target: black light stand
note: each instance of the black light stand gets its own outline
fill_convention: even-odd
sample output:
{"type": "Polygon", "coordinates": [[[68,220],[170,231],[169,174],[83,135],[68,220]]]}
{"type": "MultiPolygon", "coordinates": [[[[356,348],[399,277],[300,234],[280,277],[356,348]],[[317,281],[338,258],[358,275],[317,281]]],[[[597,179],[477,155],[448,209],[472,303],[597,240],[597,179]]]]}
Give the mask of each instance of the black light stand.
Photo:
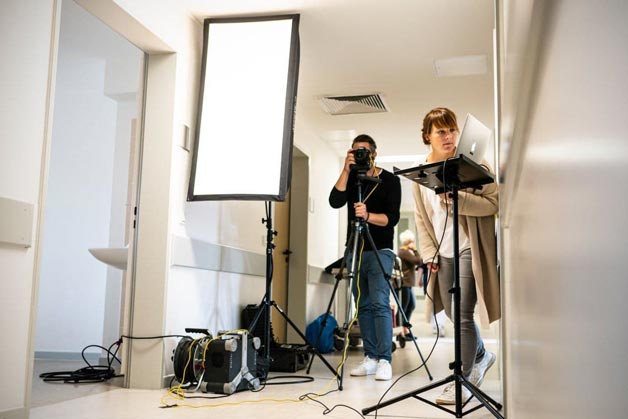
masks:
{"type": "Polygon", "coordinates": [[[460,304],[461,300],[459,270],[458,213],[458,190],[472,187],[477,187],[494,182],[493,176],[483,168],[462,154],[461,156],[441,162],[429,164],[399,171],[395,171],[395,175],[402,175],[413,181],[433,189],[436,194],[449,192],[452,199],[453,245],[454,254],[453,263],[454,282],[453,287],[449,292],[453,294],[454,328],[454,361],[448,365],[454,372],[444,379],[362,410],[363,415],[412,397],[454,415],[457,419],[480,408],[485,407],[497,418],[505,419],[498,411],[503,407],[466,379],[462,373],[460,330],[460,304]],[[444,407],[424,398],[420,394],[448,383],[455,381],[455,411],[444,407]],[[481,403],[463,412],[463,409],[469,401],[462,403],[462,385],[481,403]]]}
{"type": "MultiPolygon", "coordinates": [[[[349,282],[349,290],[352,290],[353,283],[357,276],[357,265],[359,244],[363,234],[366,236],[373,251],[381,271],[383,274],[405,322],[409,325],[410,335],[431,382],[433,379],[421,352],[417,342],[412,333],[411,326],[395,291],[390,281],[391,277],[386,271],[380,258],[378,252],[371,235],[366,220],[356,216],[352,222],[352,227],[350,235],[345,248],[344,256],[341,263],[339,272],[336,276],[336,282],[330,298],[326,313],[321,322],[321,328],[317,340],[317,344],[321,336],[331,311],[331,307],[340,281],[343,275],[343,271],[346,266],[346,261],[349,255],[352,254],[351,266],[348,268],[347,275],[349,282]]],[[[362,185],[362,180],[368,180],[377,183],[382,183],[381,179],[374,177],[370,177],[363,173],[357,173],[356,180],[358,202],[363,202],[362,185]]],[[[342,390],[342,385],[344,374],[344,364],[342,364],[339,378],[339,389],[342,390]]],[[[345,339],[349,338],[350,329],[345,331],[345,339]]],[[[311,367],[313,358],[308,367],[308,373],[311,367]]]]}
{"type": "MultiPolygon", "coordinates": [[[[269,369],[271,362],[270,350],[271,340],[271,334],[270,319],[271,307],[274,307],[279,313],[308,346],[308,350],[318,356],[333,374],[336,376],[336,371],[307,339],[305,335],[278,304],[272,298],[273,253],[274,248],[273,237],[278,233],[273,230],[272,221],[272,210],[271,203],[269,200],[266,209],[266,219],[262,219],[262,223],[266,225],[267,232],[266,239],[266,287],[265,294],[259,306],[257,313],[248,328],[249,332],[253,333],[258,322],[263,314],[264,316],[264,336],[265,342],[263,352],[264,365],[269,369]]],[[[267,370],[265,370],[262,378],[265,380],[267,376],[267,370]]]]}

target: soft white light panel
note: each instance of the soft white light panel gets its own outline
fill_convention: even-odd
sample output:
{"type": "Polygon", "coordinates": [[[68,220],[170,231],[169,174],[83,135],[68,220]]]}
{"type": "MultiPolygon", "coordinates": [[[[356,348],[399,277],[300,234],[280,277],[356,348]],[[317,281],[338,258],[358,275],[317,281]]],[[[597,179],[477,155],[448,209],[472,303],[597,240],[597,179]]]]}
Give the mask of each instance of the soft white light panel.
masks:
{"type": "Polygon", "coordinates": [[[192,174],[193,186],[192,194],[197,198],[218,195],[278,195],[280,191],[284,139],[287,103],[292,104],[292,97],[287,101],[293,21],[290,17],[286,19],[219,23],[209,23],[204,68],[204,83],[201,100],[199,104],[201,115],[197,134],[195,168],[192,174]]]}

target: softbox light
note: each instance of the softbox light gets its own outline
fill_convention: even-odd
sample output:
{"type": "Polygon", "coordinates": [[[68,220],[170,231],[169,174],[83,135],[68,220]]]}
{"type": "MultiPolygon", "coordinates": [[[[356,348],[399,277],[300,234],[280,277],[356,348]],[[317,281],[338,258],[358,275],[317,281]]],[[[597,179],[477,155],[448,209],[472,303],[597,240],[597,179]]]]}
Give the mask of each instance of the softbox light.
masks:
{"type": "Polygon", "coordinates": [[[201,80],[192,167],[187,200],[250,200],[283,201],[290,184],[294,119],[299,63],[299,39],[298,34],[299,14],[248,18],[206,19],[204,23],[204,37],[201,80]]]}

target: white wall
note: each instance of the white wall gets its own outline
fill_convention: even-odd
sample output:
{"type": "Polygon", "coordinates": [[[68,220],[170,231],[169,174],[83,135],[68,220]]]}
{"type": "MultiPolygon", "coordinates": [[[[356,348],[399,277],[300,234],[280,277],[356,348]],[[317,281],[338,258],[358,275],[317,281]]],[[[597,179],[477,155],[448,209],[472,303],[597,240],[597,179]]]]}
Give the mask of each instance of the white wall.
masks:
{"type": "MultiPolygon", "coordinates": [[[[46,99],[53,16],[51,7],[42,7],[43,1],[15,1],[10,4],[15,12],[2,14],[2,24],[9,36],[2,38],[3,56],[13,56],[13,60],[2,66],[2,80],[9,80],[2,86],[3,132],[0,195],[37,204],[45,133],[46,99]],[[35,29],[23,32],[25,21],[35,29]]],[[[185,203],[190,160],[188,153],[177,147],[182,125],[190,126],[193,132],[200,66],[201,24],[176,11],[156,12],[148,10],[129,10],[130,15],[161,36],[165,43],[156,38],[151,41],[156,45],[174,45],[177,51],[173,113],[174,127],[171,133],[172,159],[171,184],[162,186],[172,190],[164,196],[172,196],[170,224],[162,227],[168,234],[184,234],[222,244],[263,252],[261,241],[264,229],[260,221],[263,216],[263,205],[259,203],[226,202],[218,204],[204,203],[194,206],[185,203]]],[[[171,293],[168,309],[168,324],[180,331],[179,326],[188,325],[200,326],[199,321],[213,327],[234,326],[239,316],[237,306],[261,299],[264,279],[221,273],[200,273],[171,268],[167,282],[171,293]],[[212,313],[212,321],[206,313],[194,312],[179,320],[175,308],[181,301],[179,284],[191,284],[200,290],[188,304],[196,304],[200,311],[207,310],[206,295],[224,302],[224,309],[212,313]]],[[[4,359],[13,361],[3,369],[13,378],[1,393],[0,412],[25,407],[26,391],[15,393],[14,388],[28,388],[27,379],[30,375],[28,331],[31,321],[30,312],[35,251],[2,247],[0,253],[3,269],[3,310],[8,312],[1,318],[12,321],[2,323],[3,342],[12,342],[11,348],[3,348],[4,359]]],[[[320,156],[315,155],[322,142],[315,138],[301,138],[298,133],[296,142],[310,157],[311,179],[316,179],[310,187],[316,206],[310,227],[313,243],[310,247],[311,265],[324,266],[337,257],[337,213],[326,206],[327,194],[337,175],[337,167],[329,171],[329,162],[337,160],[332,151],[325,148],[320,156]]],[[[161,385],[150,378],[140,382],[137,386],[152,387],[161,385]]],[[[137,330],[150,328],[142,324],[137,330]]]]}
{"type": "Polygon", "coordinates": [[[338,223],[342,213],[330,207],[328,200],[330,191],[337,181],[341,168],[337,154],[331,149],[327,143],[316,137],[304,122],[300,121],[297,108],[297,115],[295,143],[310,159],[309,172],[309,184],[310,198],[313,203],[314,211],[309,213],[308,238],[308,264],[317,267],[325,267],[340,257],[338,245],[338,223]]]}
{"type": "MultiPolygon", "coordinates": [[[[111,193],[109,236],[107,247],[118,248],[128,246],[128,238],[126,234],[127,223],[132,223],[131,219],[127,220],[127,214],[133,214],[132,202],[128,202],[129,176],[132,124],[136,120],[138,105],[136,98],[136,92],[139,86],[135,77],[135,91],[128,91],[112,97],[133,97],[133,100],[117,100],[117,113],[115,123],[116,128],[115,141],[115,148],[113,156],[113,175],[111,193]]],[[[102,337],[103,346],[107,347],[117,339],[120,335],[122,285],[124,272],[116,268],[107,266],[104,306],[104,319],[102,337]]],[[[133,71],[139,72],[139,63],[137,59],[127,75],[120,74],[122,80],[128,81],[133,71]]],[[[113,66],[118,68],[123,66],[113,66]]]]}
{"type": "MultiPolygon", "coordinates": [[[[309,188],[310,208],[314,211],[308,213],[308,265],[319,268],[324,268],[342,256],[343,247],[339,248],[339,242],[344,243],[346,229],[339,233],[339,220],[346,218],[346,213],[330,207],[328,200],[331,189],[335,184],[339,176],[341,167],[337,154],[323,141],[315,136],[304,121],[300,121],[297,107],[297,115],[295,143],[309,158],[309,188]]],[[[321,314],[325,312],[333,289],[332,285],[325,283],[318,283],[318,278],[308,278],[306,301],[306,322],[309,323],[321,314]]],[[[335,298],[343,298],[339,294],[335,298]]]]}
{"type": "MultiPolygon", "coordinates": [[[[196,104],[199,84],[202,29],[200,22],[192,21],[186,16],[180,16],[178,11],[148,10],[130,2],[120,2],[121,6],[162,38],[177,51],[177,68],[175,110],[175,126],[173,134],[171,196],[171,236],[182,236],[264,254],[265,226],[260,222],[264,215],[263,202],[186,202],[191,154],[179,147],[184,124],[194,133],[196,104]],[[178,31],[173,31],[172,19],[182,21],[178,31]]],[[[212,332],[240,327],[240,309],[247,304],[260,302],[264,291],[264,278],[195,270],[187,268],[170,267],[167,281],[167,307],[165,333],[182,333],[184,327],[208,327],[212,332]],[[217,308],[211,301],[221,301],[217,308]],[[195,308],[181,311],[181,307],[195,308]]],[[[324,267],[338,257],[338,213],[327,206],[327,198],[331,187],[336,181],[339,169],[337,156],[324,142],[314,136],[299,122],[297,113],[295,144],[310,157],[310,193],[315,202],[315,211],[309,215],[309,265],[324,267]]],[[[312,293],[314,302],[327,301],[327,294],[312,293]]],[[[166,355],[175,342],[166,344],[166,355]]],[[[216,173],[217,182],[226,173],[216,173]]],[[[328,289],[328,285],[313,285],[314,289],[321,287],[328,289]]],[[[165,359],[167,369],[170,361],[165,359]]],[[[234,161],[234,170],[238,167],[234,161]]]]}
{"type": "MultiPolygon", "coordinates": [[[[131,120],[136,114],[135,94],[139,86],[140,56],[139,51],[73,2],[64,1],[62,7],[56,86],[55,106],[46,202],[46,225],[42,233],[43,243],[36,342],[34,349],[44,357],[50,352],[76,354],[89,344],[108,346],[119,337],[119,324],[121,271],[108,267],[94,258],[86,249],[97,247],[124,247],[124,237],[130,144],[131,120]]],[[[87,352],[100,352],[95,347],[87,352]]]]}
{"type": "MultiPolygon", "coordinates": [[[[628,211],[624,181],[628,176],[628,121],[625,116],[628,93],[628,52],[626,48],[628,5],[625,1],[602,1],[566,0],[542,4],[529,1],[523,11],[507,1],[510,13],[507,30],[526,22],[528,12],[535,17],[541,39],[537,65],[520,79],[533,75],[525,107],[506,107],[504,118],[515,122],[510,153],[506,162],[506,195],[512,197],[502,214],[505,228],[504,291],[507,320],[506,362],[508,397],[507,417],[511,419],[535,418],[572,419],[625,417],[628,405],[625,395],[626,359],[628,332],[622,321],[627,316],[628,224],[625,215],[628,211]]],[[[534,61],[534,54],[519,55],[522,61],[534,61]]],[[[533,41],[535,34],[534,21],[526,39],[533,41]]],[[[509,53],[521,53],[525,51],[506,49],[507,59],[509,53]]],[[[507,74],[504,86],[513,87],[507,82],[514,74],[507,74]]],[[[506,96],[514,93],[511,89],[503,91],[506,96]]]]}
{"type": "MultiPolygon", "coordinates": [[[[0,54],[4,58],[0,70],[0,124],[2,128],[0,140],[0,196],[31,203],[37,208],[41,184],[42,161],[48,122],[47,100],[49,81],[51,77],[51,45],[55,38],[55,2],[36,0],[3,0],[0,16],[0,25],[3,29],[3,35],[0,39],[0,54]]],[[[33,239],[34,246],[26,249],[4,245],[0,246],[1,287],[0,300],[1,370],[11,378],[0,383],[0,414],[10,417],[26,417],[32,362],[32,346],[29,337],[34,320],[32,309],[36,284],[34,270],[38,236],[33,239]]],[[[39,214],[36,210],[33,224],[35,232],[39,214]]]]}
{"type": "MultiPolygon", "coordinates": [[[[184,327],[207,327],[214,333],[218,330],[228,330],[240,327],[240,311],[244,306],[261,301],[265,288],[264,278],[176,267],[171,269],[169,283],[167,333],[181,333],[184,327]],[[180,307],[199,306],[193,310],[185,310],[189,315],[181,316],[180,307]],[[208,302],[215,300],[221,302],[219,309],[208,302]],[[198,293],[191,293],[189,289],[204,289],[198,293]],[[207,289],[207,280],[215,285],[207,289]]],[[[251,251],[262,254],[265,250],[265,227],[260,220],[265,216],[263,202],[185,202],[181,199],[175,204],[184,206],[184,218],[175,220],[173,234],[251,251]]],[[[338,212],[329,207],[328,200],[329,191],[336,181],[339,173],[337,154],[321,140],[314,136],[296,120],[295,145],[309,157],[310,199],[314,201],[313,212],[308,212],[308,265],[323,268],[338,258],[338,212]]],[[[327,284],[312,283],[308,285],[307,298],[307,322],[324,312],[332,287],[327,284]]],[[[187,190],[188,170],[187,163],[183,171],[176,175],[180,177],[178,196],[184,195],[187,190]]],[[[290,278],[290,281],[306,281],[308,278],[290,278]]],[[[217,174],[217,182],[221,175],[217,174]]]]}
{"type": "MultiPolygon", "coordinates": [[[[80,4],[92,11],[118,31],[133,37],[139,24],[151,39],[151,45],[176,51],[176,56],[148,59],[149,89],[147,93],[147,115],[144,157],[160,160],[144,166],[146,172],[142,182],[138,236],[139,243],[134,302],[136,314],[131,331],[136,334],[180,333],[185,326],[220,328],[233,328],[239,326],[239,310],[243,305],[261,300],[264,287],[264,278],[214,272],[202,272],[170,266],[172,237],[180,235],[260,253],[264,252],[262,240],[265,230],[260,221],[264,214],[262,202],[185,203],[191,154],[179,147],[184,125],[194,132],[197,95],[199,83],[202,25],[176,8],[163,3],[154,7],[128,1],[93,3],[79,0],[80,4]],[[208,298],[221,302],[220,307],[208,306],[208,298]],[[183,306],[196,308],[182,312],[176,309],[183,306]],[[161,81],[152,84],[151,73],[161,81]],[[161,310],[161,301],[167,305],[166,311],[161,310]],[[161,99],[154,103],[153,95],[161,99]],[[200,290],[189,294],[189,289],[200,290]]],[[[320,140],[312,136],[297,120],[296,144],[310,157],[310,190],[316,206],[310,222],[309,264],[324,267],[338,257],[338,213],[327,206],[327,196],[337,177],[339,168],[337,156],[320,140]]],[[[136,387],[154,388],[161,385],[160,374],[169,366],[169,351],[175,342],[168,342],[162,349],[160,344],[132,342],[130,385],[136,387]]],[[[317,303],[326,302],[329,295],[318,291],[332,288],[328,285],[313,285],[312,300],[317,303]]],[[[135,37],[132,42],[139,46],[146,42],[135,37]]],[[[217,173],[217,179],[226,174],[217,173]]]]}
{"type": "Polygon", "coordinates": [[[64,28],[62,19],[58,63],[54,118],[45,215],[47,222],[42,234],[44,249],[42,253],[39,306],[35,347],[37,351],[58,352],[77,352],[90,343],[101,344],[104,307],[106,265],[97,262],[86,249],[94,247],[107,247],[110,235],[111,199],[116,123],[116,102],[102,95],[105,68],[104,61],[68,56],[64,47],[64,28]]]}

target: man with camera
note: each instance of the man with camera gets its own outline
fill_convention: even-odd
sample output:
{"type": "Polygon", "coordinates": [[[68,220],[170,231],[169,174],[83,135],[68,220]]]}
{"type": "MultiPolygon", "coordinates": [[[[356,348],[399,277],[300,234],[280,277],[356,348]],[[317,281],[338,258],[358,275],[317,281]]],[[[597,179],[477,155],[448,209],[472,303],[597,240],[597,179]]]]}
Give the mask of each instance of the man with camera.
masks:
{"type": "MultiPolygon", "coordinates": [[[[330,205],[334,208],[340,208],[348,203],[348,221],[347,242],[351,236],[353,219],[360,218],[367,224],[376,249],[372,247],[365,233],[362,237],[363,246],[358,247],[356,269],[352,291],[356,301],[358,318],[365,355],[364,360],[349,373],[353,376],[363,376],[375,374],[375,380],[390,380],[392,376],[391,362],[392,336],[392,315],[390,305],[390,289],[383,271],[377,260],[376,251],[387,275],[391,274],[395,258],[393,250],[394,226],[398,223],[401,199],[401,188],[399,179],[391,173],[375,166],[373,162],[376,155],[376,143],[370,136],[362,134],[353,139],[352,147],[347,153],[342,171],[329,196],[330,205]],[[358,181],[362,184],[362,197],[358,196],[358,181]]],[[[349,254],[345,265],[350,268],[352,258],[357,255],[349,254]]]]}

